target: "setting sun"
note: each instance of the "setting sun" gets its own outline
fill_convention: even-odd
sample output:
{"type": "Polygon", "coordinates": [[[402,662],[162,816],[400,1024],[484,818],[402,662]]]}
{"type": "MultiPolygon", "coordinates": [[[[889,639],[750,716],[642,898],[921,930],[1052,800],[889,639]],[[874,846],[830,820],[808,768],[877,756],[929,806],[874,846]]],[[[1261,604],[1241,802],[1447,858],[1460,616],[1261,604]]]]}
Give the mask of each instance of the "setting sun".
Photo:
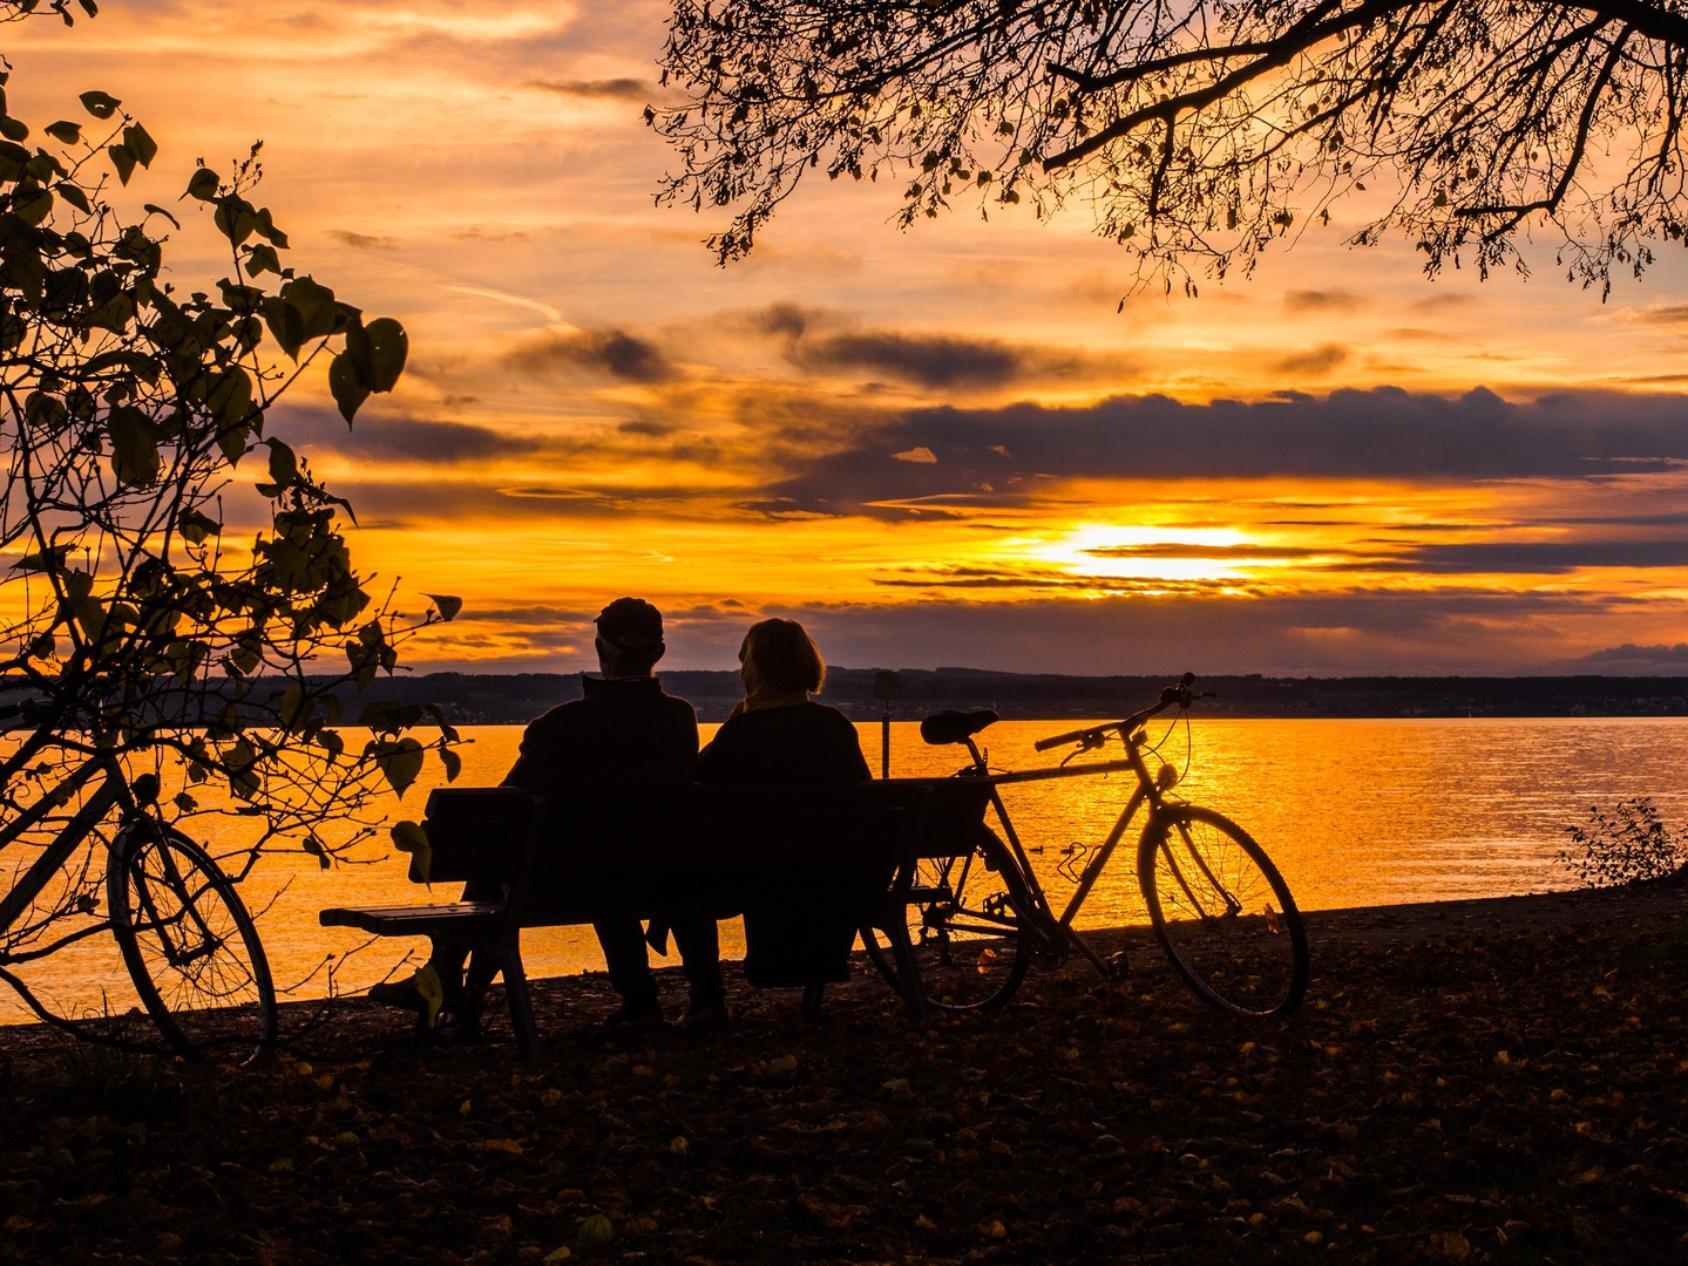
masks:
{"type": "Polygon", "coordinates": [[[1041,556],[1080,575],[1154,580],[1233,580],[1245,574],[1260,562],[1240,552],[1248,543],[1245,533],[1227,528],[1167,528],[1121,525],[1084,525],[1046,549],[1041,556]]]}

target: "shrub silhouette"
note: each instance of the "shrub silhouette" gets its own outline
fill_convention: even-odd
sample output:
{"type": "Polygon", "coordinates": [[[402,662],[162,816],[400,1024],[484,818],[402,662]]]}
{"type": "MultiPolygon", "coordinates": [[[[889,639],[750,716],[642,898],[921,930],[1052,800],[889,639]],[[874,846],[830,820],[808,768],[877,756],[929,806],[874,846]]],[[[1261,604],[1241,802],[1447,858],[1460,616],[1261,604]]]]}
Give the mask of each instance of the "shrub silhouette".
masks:
{"type": "Polygon", "coordinates": [[[1648,797],[1619,800],[1610,811],[1591,805],[1586,824],[1566,826],[1571,846],[1559,853],[1559,862],[1569,868],[1583,887],[1605,887],[1659,880],[1688,874],[1688,827],[1672,832],[1664,823],[1654,802],[1648,797]]]}

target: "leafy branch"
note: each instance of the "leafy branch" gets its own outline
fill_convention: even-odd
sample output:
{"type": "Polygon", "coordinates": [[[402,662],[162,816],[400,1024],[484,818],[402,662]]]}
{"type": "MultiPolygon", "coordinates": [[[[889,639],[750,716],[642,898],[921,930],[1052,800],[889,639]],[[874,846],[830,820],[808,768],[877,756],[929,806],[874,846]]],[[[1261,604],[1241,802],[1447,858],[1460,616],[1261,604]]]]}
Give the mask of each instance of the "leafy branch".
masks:
{"type": "MultiPolygon", "coordinates": [[[[95,90],[79,95],[80,115],[36,130],[7,111],[0,72],[0,429],[7,465],[0,483],[0,684],[32,698],[31,723],[0,740],[0,856],[9,870],[40,854],[113,760],[128,780],[158,779],[160,808],[173,823],[210,816],[244,823],[222,860],[236,879],[248,876],[263,852],[296,848],[329,865],[384,824],[381,797],[412,785],[430,751],[456,776],[455,733],[436,709],[400,709],[375,702],[348,716],[341,701],[398,670],[402,646],[421,630],[456,615],[460,602],[442,595],[416,616],[400,611],[395,588],[356,568],[343,527],[352,510],[271,425],[272,407],[298,384],[322,379],[349,427],[371,396],[393,391],[407,362],[408,338],[398,321],[367,316],[290,260],[289,237],[254,197],[263,175],[258,145],[225,172],[197,165],[178,201],[206,213],[230,249],[230,275],[183,294],[163,266],[177,212],[147,203],[132,217],[115,200],[137,171],[154,166],[159,147],[117,97],[95,90]]],[[[83,938],[99,917],[104,850],[86,849],[16,922],[0,930],[0,964],[35,961],[83,938]]],[[[0,3],[0,20],[73,15],[67,4],[0,3]]]]}

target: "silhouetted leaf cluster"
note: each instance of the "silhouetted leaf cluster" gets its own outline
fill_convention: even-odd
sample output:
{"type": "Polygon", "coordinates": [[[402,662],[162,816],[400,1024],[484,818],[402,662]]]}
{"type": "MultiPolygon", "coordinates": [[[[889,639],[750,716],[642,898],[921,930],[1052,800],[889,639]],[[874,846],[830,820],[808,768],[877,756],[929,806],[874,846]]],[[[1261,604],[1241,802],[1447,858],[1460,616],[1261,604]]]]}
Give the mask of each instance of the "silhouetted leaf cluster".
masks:
{"type": "Polygon", "coordinates": [[[1558,857],[1584,887],[1603,887],[1659,880],[1676,876],[1688,868],[1688,826],[1672,832],[1662,820],[1656,805],[1649,796],[1619,800],[1611,810],[1591,805],[1587,823],[1565,827],[1571,843],[1558,857]]]}

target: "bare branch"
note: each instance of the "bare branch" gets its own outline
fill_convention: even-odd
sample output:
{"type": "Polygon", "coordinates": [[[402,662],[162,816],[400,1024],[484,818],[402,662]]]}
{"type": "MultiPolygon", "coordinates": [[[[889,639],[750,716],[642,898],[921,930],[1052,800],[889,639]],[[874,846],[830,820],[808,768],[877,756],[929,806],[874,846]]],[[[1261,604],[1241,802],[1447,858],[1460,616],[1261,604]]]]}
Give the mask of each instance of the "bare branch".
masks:
{"type": "Polygon", "coordinates": [[[1094,208],[1096,230],[1135,257],[1141,280],[1250,268],[1269,245],[1312,221],[1329,222],[1344,200],[1372,182],[1400,190],[1384,211],[1346,232],[1363,245],[1397,233],[1422,248],[1430,272],[1470,251],[1479,270],[1522,263],[1514,237],[1544,223],[1564,238],[1577,280],[1603,285],[1614,263],[1644,267],[1653,241],[1681,238],[1680,153],[1688,14],[1675,0],[1079,0],[1033,6],[985,1],[757,0],[729,7],[675,0],[664,80],[689,94],[686,105],[647,114],[680,160],[658,197],[732,216],[709,240],[722,262],[741,255],[810,171],[857,180],[893,175],[904,192],[897,222],[910,227],[970,193],[984,208],[1028,200],[1041,216],[1082,198],[1094,208]],[[1616,150],[1591,176],[1588,154],[1616,150]]]}

